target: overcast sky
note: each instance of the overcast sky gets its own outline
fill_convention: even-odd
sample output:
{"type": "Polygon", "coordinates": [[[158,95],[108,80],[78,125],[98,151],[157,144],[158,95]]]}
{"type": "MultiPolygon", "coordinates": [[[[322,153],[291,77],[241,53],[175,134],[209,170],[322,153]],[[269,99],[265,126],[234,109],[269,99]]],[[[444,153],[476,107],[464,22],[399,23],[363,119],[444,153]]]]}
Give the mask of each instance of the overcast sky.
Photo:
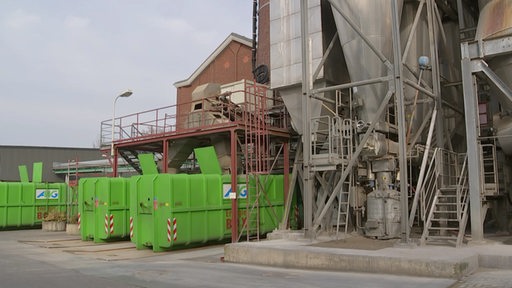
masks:
{"type": "Polygon", "coordinates": [[[160,0],[0,0],[0,145],[76,147],[91,147],[98,141],[101,121],[112,117],[112,104],[114,97],[127,89],[133,90],[133,96],[117,101],[116,112],[118,116],[175,104],[176,90],[172,83],[187,78],[213,51],[232,32],[251,38],[252,0],[190,0],[184,1],[160,0]]]}

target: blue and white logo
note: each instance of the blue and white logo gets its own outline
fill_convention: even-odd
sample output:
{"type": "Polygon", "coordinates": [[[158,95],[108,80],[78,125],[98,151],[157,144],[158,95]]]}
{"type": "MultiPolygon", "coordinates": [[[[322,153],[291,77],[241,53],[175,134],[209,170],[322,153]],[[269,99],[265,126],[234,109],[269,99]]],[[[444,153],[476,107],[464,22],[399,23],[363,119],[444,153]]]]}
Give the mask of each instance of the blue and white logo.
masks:
{"type": "Polygon", "coordinates": [[[236,199],[236,194],[234,193],[233,192],[230,184],[223,184],[223,199],[236,199]]]}
{"type": "Polygon", "coordinates": [[[246,185],[247,184],[241,184],[243,185],[239,185],[239,189],[238,190],[240,191],[239,196],[241,198],[247,198],[248,192],[246,185]]]}
{"type": "Polygon", "coordinates": [[[54,199],[59,199],[59,190],[57,189],[36,189],[35,195],[36,199],[36,200],[49,199],[56,200],[54,199]]]}
{"type": "Polygon", "coordinates": [[[43,189],[37,189],[35,195],[37,200],[38,199],[46,199],[45,192],[45,190],[43,189]]]}
{"type": "MultiPolygon", "coordinates": [[[[232,190],[232,188],[230,184],[223,184],[223,199],[236,199],[237,195],[232,190]]],[[[248,191],[247,190],[246,184],[240,184],[239,186],[238,184],[238,189],[239,193],[238,197],[241,198],[247,198],[248,191]]]]}
{"type": "Polygon", "coordinates": [[[57,190],[50,190],[50,195],[49,199],[58,199],[59,197],[59,191],[57,190]]]}

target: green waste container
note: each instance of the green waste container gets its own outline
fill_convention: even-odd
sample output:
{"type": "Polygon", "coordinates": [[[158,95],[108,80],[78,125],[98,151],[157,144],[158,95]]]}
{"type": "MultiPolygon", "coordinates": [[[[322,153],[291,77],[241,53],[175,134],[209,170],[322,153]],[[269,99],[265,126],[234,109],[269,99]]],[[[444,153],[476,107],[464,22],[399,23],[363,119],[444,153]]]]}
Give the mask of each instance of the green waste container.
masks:
{"type": "Polygon", "coordinates": [[[157,175],[137,176],[131,178],[131,217],[133,217],[133,229],[132,240],[138,249],[145,247],[152,247],[154,251],[161,251],[189,245],[196,245],[210,241],[218,241],[229,237],[230,232],[226,227],[225,219],[226,211],[230,209],[229,203],[224,202],[221,194],[222,182],[220,175],[212,175],[161,174],[157,175]]]}
{"type": "Polygon", "coordinates": [[[79,180],[79,221],[79,228],[82,240],[87,240],[92,239],[96,242],[103,242],[116,239],[124,238],[129,236],[129,190],[128,179],[124,178],[116,178],[100,177],[98,178],[84,178],[79,180]]]}
{"type": "MultiPolygon", "coordinates": [[[[133,176],[130,181],[131,199],[130,214],[133,225],[131,239],[139,250],[145,247],[152,247],[153,251],[160,251],[189,246],[196,246],[211,241],[223,241],[231,238],[231,201],[229,197],[231,179],[227,176],[199,174],[195,175],[177,174],[161,174],[157,175],[133,176]]],[[[269,176],[269,181],[265,182],[268,190],[267,197],[270,203],[260,203],[260,233],[270,232],[278,226],[279,222],[274,216],[281,218],[283,207],[282,176],[269,176]]],[[[243,223],[247,204],[247,195],[255,194],[250,184],[244,187],[245,177],[239,177],[238,201],[240,217],[240,229],[243,223]]]]}
{"type": "MultiPolygon", "coordinates": [[[[237,197],[239,222],[238,227],[239,233],[246,235],[248,229],[251,236],[258,234],[263,235],[272,231],[278,227],[284,212],[284,179],[283,175],[266,175],[250,176],[240,175],[237,179],[237,197]],[[258,195],[257,185],[259,185],[260,194],[258,195]],[[257,198],[258,200],[258,205],[254,205],[257,198]],[[259,211],[256,211],[256,206],[259,207],[259,211]],[[247,185],[247,178],[250,180],[247,185]]],[[[223,183],[224,199],[228,198],[227,192],[231,187],[231,175],[223,175],[223,183]]],[[[229,210],[226,222],[231,226],[231,210],[229,210]]]]}
{"type": "Polygon", "coordinates": [[[35,226],[39,226],[48,213],[53,212],[61,212],[65,215],[66,210],[67,192],[67,187],[65,183],[31,183],[9,182],[0,182],[0,229],[11,228],[18,228],[35,226]]]}

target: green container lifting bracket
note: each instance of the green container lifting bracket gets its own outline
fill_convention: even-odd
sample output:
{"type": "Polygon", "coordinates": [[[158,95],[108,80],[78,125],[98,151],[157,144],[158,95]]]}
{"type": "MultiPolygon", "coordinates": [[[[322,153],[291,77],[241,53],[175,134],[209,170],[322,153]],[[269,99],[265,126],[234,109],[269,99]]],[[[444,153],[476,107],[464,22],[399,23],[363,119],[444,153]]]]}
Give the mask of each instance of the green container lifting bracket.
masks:
{"type": "Polygon", "coordinates": [[[34,183],[42,183],[43,165],[43,163],[41,162],[36,162],[34,163],[33,164],[32,182],[34,183]]]}
{"type": "Polygon", "coordinates": [[[138,157],[141,169],[142,169],[142,174],[145,175],[152,175],[159,174],[158,171],[157,166],[154,159],[154,155],[151,153],[148,153],[144,154],[139,154],[138,157]]]}
{"type": "Polygon", "coordinates": [[[30,182],[28,174],[27,166],[25,165],[19,165],[18,168],[19,169],[20,181],[22,183],[28,183],[30,182]]]}
{"type": "Polygon", "coordinates": [[[213,146],[207,146],[209,147],[196,148],[194,151],[197,160],[202,174],[222,175],[222,170],[220,164],[218,160],[216,152],[213,146]]]}

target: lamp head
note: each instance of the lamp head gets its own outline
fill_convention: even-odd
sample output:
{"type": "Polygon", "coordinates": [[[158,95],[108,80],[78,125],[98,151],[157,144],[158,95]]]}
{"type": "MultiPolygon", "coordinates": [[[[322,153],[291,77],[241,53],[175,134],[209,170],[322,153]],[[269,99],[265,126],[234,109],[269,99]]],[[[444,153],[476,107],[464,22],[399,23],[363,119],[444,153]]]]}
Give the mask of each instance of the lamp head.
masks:
{"type": "Polygon", "coordinates": [[[128,90],[119,95],[119,97],[129,97],[134,93],[130,90],[128,90]]]}

